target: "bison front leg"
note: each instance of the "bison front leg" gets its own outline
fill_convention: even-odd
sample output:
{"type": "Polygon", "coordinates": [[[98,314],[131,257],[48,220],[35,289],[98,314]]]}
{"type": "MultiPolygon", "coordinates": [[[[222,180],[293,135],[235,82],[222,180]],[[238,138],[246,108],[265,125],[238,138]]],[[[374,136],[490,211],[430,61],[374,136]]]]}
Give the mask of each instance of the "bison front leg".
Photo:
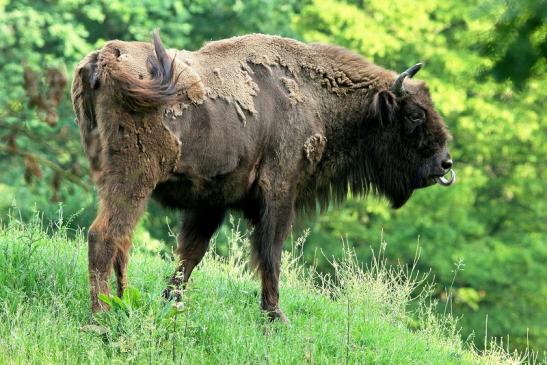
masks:
{"type": "Polygon", "coordinates": [[[261,300],[261,307],[268,315],[270,319],[275,320],[277,319],[283,322],[288,322],[287,318],[279,307],[279,285],[281,254],[283,241],[286,237],[293,219],[294,205],[294,200],[289,198],[281,203],[275,201],[266,201],[260,209],[259,218],[255,225],[255,229],[253,235],[253,263],[258,269],[260,275],[262,287],[261,300]]]}
{"type": "Polygon", "coordinates": [[[199,264],[206,252],[211,238],[214,233],[222,223],[224,218],[225,212],[225,208],[202,208],[199,210],[194,210],[188,211],[183,221],[182,227],[177,249],[177,253],[180,260],[176,270],[171,279],[168,287],[164,292],[164,297],[168,299],[172,298],[180,301],[180,290],[188,281],[195,266],[199,264]]]}
{"type": "Polygon", "coordinates": [[[106,309],[106,305],[99,300],[99,294],[109,294],[108,282],[114,265],[117,278],[118,295],[121,296],[127,283],[126,270],[129,250],[131,243],[131,237],[135,224],[142,213],[148,200],[148,194],[135,194],[135,191],[131,192],[122,183],[111,188],[102,187],[99,205],[99,211],[95,220],[88,231],[88,253],[89,275],[92,313],[106,309]]]}

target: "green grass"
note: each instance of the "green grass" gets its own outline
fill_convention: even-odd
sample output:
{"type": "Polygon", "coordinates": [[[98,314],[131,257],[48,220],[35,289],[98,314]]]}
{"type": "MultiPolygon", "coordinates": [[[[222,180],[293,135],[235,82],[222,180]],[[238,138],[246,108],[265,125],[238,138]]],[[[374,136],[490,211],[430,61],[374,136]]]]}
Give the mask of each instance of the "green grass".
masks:
{"type": "Polygon", "coordinates": [[[0,364],[126,364],[130,363],[239,364],[302,364],[306,363],[365,364],[509,364],[534,362],[533,356],[510,356],[494,343],[480,354],[460,341],[453,319],[434,316],[427,290],[416,298],[410,298],[421,278],[410,269],[386,267],[381,257],[377,257],[366,270],[360,269],[350,252],[345,260],[333,263],[337,273],[335,278],[323,278],[303,265],[299,254],[303,240],[298,241],[283,257],[281,305],[292,324],[269,323],[259,309],[259,283],[246,266],[248,241],[235,229],[232,233],[229,258],[222,258],[209,253],[195,272],[179,309],[161,299],[160,294],[175,263],[162,257],[160,251],[137,244],[133,250],[129,268],[130,289],[127,296],[114,302],[112,311],[97,316],[93,323],[89,315],[86,244],[81,233],[71,240],[62,226],[46,231],[38,220],[24,224],[8,216],[0,230],[0,364]],[[409,313],[410,300],[419,310],[409,313]]]}

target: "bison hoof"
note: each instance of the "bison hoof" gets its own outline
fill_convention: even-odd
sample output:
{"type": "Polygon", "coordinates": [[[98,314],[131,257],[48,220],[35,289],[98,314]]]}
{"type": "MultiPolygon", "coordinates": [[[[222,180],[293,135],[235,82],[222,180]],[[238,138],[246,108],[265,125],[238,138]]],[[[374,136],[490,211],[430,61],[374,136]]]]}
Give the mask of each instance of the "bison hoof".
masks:
{"type": "Polygon", "coordinates": [[[270,310],[267,311],[268,315],[268,318],[272,321],[278,321],[282,323],[290,324],[290,322],[286,315],[283,313],[281,309],[277,308],[276,309],[270,310]]]}
{"type": "Polygon", "coordinates": [[[162,293],[162,295],[164,299],[169,301],[180,302],[182,298],[182,289],[180,289],[172,287],[167,287],[162,293]]]}

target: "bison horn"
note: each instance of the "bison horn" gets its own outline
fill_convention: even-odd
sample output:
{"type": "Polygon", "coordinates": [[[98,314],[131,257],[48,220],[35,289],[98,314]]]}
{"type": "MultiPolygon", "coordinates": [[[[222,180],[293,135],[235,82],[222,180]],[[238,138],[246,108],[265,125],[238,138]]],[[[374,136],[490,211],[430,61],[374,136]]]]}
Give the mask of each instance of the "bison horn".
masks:
{"type": "Polygon", "coordinates": [[[401,96],[403,95],[405,91],[404,89],[403,82],[406,77],[412,78],[422,67],[423,65],[422,63],[418,63],[413,66],[409,68],[399,75],[391,87],[391,91],[393,91],[396,95],[401,96]]]}

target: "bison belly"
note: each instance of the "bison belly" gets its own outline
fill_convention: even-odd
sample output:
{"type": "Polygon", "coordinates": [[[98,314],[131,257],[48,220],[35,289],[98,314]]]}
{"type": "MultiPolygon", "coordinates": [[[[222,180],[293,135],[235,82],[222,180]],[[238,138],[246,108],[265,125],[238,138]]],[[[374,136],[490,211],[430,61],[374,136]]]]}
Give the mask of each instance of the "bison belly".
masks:
{"type": "Polygon", "coordinates": [[[235,108],[233,104],[222,99],[208,99],[201,104],[188,106],[180,116],[174,118],[167,113],[165,124],[181,141],[181,158],[179,166],[169,180],[158,185],[153,193],[153,197],[161,203],[170,207],[189,208],[198,205],[228,206],[236,203],[244,197],[251,187],[256,175],[256,166],[263,143],[261,136],[261,126],[264,121],[259,121],[252,115],[235,108]]]}

